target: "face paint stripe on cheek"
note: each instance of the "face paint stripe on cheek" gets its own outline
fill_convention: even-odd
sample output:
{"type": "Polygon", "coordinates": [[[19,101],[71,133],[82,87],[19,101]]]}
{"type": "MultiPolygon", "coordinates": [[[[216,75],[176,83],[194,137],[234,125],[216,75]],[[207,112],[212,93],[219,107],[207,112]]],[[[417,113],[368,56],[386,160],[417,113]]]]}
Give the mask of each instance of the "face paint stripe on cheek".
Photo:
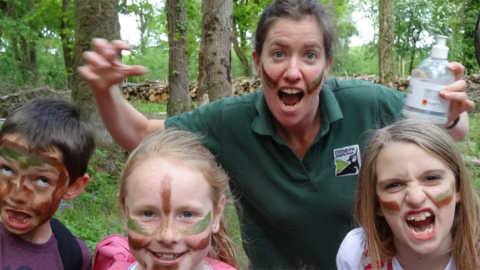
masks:
{"type": "Polygon", "coordinates": [[[377,198],[382,208],[391,214],[394,214],[400,211],[400,207],[396,201],[390,201],[388,202],[381,200],[379,196],[377,194],[377,198]]]}
{"type": "Polygon", "coordinates": [[[437,195],[434,201],[438,208],[442,208],[448,205],[453,200],[454,190],[454,182],[452,182],[449,189],[446,191],[437,195]]]}
{"type": "Polygon", "coordinates": [[[195,224],[191,226],[186,228],[183,232],[185,234],[189,235],[198,234],[202,232],[209,226],[211,218],[211,212],[210,212],[205,216],[206,217],[195,224]]]}
{"type": "Polygon", "coordinates": [[[321,84],[322,83],[324,78],[324,74],[325,68],[323,68],[322,71],[317,79],[316,79],[311,83],[312,84],[307,86],[307,90],[309,94],[316,90],[321,84]]]}
{"type": "Polygon", "coordinates": [[[127,223],[127,227],[133,231],[141,235],[147,236],[147,232],[146,232],[145,228],[141,227],[136,220],[133,219],[129,217],[127,223]]]}
{"type": "Polygon", "coordinates": [[[277,88],[277,82],[274,81],[266,72],[262,63],[262,78],[263,80],[271,90],[273,90],[277,88]]]}
{"type": "Polygon", "coordinates": [[[166,220],[169,216],[171,211],[171,184],[172,178],[171,180],[170,176],[166,176],[163,182],[162,183],[161,193],[162,205],[163,210],[166,220]]]}
{"type": "Polygon", "coordinates": [[[138,238],[132,237],[129,233],[128,235],[128,239],[129,247],[132,249],[138,250],[148,246],[149,242],[149,240],[144,238],[138,238]]]}

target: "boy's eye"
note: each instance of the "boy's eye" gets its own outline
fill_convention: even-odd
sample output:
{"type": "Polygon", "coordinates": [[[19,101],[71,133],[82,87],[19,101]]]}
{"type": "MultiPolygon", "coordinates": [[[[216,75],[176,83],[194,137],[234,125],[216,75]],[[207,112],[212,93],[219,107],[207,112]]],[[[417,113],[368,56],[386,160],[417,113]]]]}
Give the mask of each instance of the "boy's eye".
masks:
{"type": "Polygon", "coordinates": [[[2,166],[1,168],[2,174],[4,174],[6,176],[12,176],[13,174],[12,170],[8,167],[6,166],[2,166]]]}
{"type": "Polygon", "coordinates": [[[146,217],[153,217],[153,212],[149,211],[147,211],[142,214],[146,217]]]}
{"type": "Polygon", "coordinates": [[[313,53],[307,53],[305,56],[307,59],[312,60],[316,58],[316,55],[313,53]]]}
{"type": "Polygon", "coordinates": [[[282,58],[284,55],[284,53],[280,51],[278,51],[274,53],[274,56],[277,58],[282,58]]]}
{"type": "Polygon", "coordinates": [[[186,218],[190,218],[194,215],[192,213],[188,212],[184,212],[182,215],[182,217],[186,218]]]}
{"type": "Polygon", "coordinates": [[[48,187],[50,184],[49,180],[43,177],[40,177],[35,181],[38,186],[43,187],[48,187]]]}

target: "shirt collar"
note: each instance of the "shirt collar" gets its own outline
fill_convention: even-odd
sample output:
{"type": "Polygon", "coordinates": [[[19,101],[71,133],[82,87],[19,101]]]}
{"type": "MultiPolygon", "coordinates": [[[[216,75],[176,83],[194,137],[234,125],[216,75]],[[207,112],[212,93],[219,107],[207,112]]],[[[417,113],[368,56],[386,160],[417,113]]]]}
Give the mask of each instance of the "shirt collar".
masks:
{"type": "MultiPolygon", "coordinates": [[[[320,94],[321,119],[322,123],[321,131],[318,133],[323,133],[322,130],[328,131],[330,124],[338,120],[343,119],[343,115],[341,109],[335,96],[332,90],[332,86],[331,84],[336,82],[328,82],[332,80],[327,80],[322,87],[320,94]]],[[[272,116],[265,99],[264,93],[263,91],[259,91],[255,100],[255,108],[257,109],[258,115],[254,120],[252,124],[251,129],[256,133],[260,135],[272,135],[276,134],[276,132],[273,125],[272,116]]]]}

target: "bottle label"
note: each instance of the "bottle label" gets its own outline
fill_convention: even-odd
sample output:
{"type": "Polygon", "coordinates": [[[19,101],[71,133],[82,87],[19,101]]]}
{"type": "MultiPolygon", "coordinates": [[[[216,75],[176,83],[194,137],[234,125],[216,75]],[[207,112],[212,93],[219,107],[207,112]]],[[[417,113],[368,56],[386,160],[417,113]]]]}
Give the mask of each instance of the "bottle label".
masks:
{"type": "Polygon", "coordinates": [[[442,113],[448,113],[451,102],[445,100],[440,96],[439,91],[445,85],[436,84],[431,81],[427,79],[417,78],[412,78],[409,86],[407,96],[406,105],[422,110],[435,112],[442,113]]]}

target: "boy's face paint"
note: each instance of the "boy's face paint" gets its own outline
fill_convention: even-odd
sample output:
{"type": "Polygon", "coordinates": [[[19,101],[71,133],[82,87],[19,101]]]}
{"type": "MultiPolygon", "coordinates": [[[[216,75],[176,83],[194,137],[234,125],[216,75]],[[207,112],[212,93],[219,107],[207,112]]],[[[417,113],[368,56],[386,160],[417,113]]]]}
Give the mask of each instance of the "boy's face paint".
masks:
{"type": "Polygon", "coordinates": [[[68,188],[69,182],[68,173],[62,163],[62,156],[58,149],[53,149],[48,152],[41,152],[27,148],[25,143],[15,135],[6,134],[0,143],[0,212],[1,220],[7,230],[11,233],[19,235],[27,241],[35,242],[38,238],[42,227],[49,225],[45,223],[53,216],[68,188]]]}
{"type": "Polygon", "coordinates": [[[201,172],[185,166],[178,162],[160,158],[154,158],[144,162],[137,166],[127,180],[127,193],[125,199],[125,210],[124,214],[130,249],[137,261],[146,269],[203,269],[203,260],[209,250],[211,238],[213,231],[213,222],[219,222],[219,218],[214,213],[214,208],[211,196],[211,188],[201,172]]]}
{"type": "Polygon", "coordinates": [[[454,192],[456,179],[453,172],[445,162],[416,145],[411,143],[393,143],[388,145],[378,154],[375,167],[377,176],[376,194],[381,207],[378,214],[384,216],[394,235],[394,243],[398,253],[415,252],[419,257],[436,252],[449,254],[452,243],[451,229],[455,215],[455,207],[460,198],[459,194],[454,192]]]}

